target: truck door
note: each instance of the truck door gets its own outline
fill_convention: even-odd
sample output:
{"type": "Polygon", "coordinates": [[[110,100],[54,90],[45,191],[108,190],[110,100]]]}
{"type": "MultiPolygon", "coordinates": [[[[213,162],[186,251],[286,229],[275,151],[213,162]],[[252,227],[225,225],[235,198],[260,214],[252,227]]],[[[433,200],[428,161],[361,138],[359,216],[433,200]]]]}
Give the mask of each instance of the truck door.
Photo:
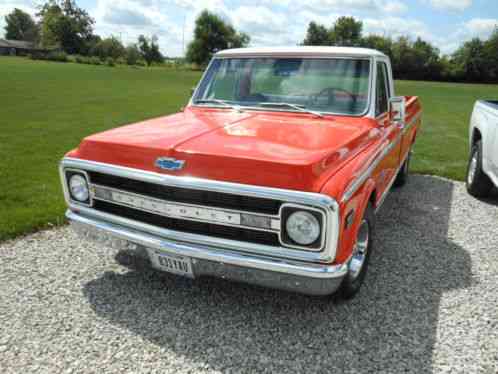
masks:
{"type": "Polygon", "coordinates": [[[389,82],[389,77],[386,62],[379,61],[376,67],[375,112],[376,118],[383,133],[384,144],[382,146],[389,150],[373,174],[376,179],[378,188],[377,193],[379,198],[384,194],[394,180],[398,168],[400,163],[401,143],[399,138],[401,135],[401,130],[399,126],[391,122],[389,118],[388,107],[388,100],[392,93],[389,82]]]}
{"type": "Polygon", "coordinates": [[[489,125],[490,134],[492,138],[490,141],[491,148],[487,150],[489,155],[490,160],[492,164],[492,168],[494,176],[498,179],[498,115],[494,115],[489,117],[490,123],[489,121],[489,125]]]}

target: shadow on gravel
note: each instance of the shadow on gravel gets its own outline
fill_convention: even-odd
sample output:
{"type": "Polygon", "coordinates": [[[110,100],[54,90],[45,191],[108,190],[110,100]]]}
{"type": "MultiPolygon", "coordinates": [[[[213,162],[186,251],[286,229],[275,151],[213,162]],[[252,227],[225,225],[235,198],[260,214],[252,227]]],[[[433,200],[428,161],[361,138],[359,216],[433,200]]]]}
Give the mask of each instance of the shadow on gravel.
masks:
{"type": "MultiPolygon", "coordinates": [[[[368,372],[396,373],[405,372],[432,373],[432,356],[436,338],[440,298],[443,293],[471,286],[471,262],[469,254],[447,237],[453,185],[445,180],[418,176],[412,178],[407,186],[392,193],[378,214],[376,252],[373,256],[366,284],[356,298],[347,302],[333,302],[328,299],[314,298],[211,279],[188,280],[142,268],[121,274],[109,272],[85,285],[84,292],[97,315],[136,334],[192,363],[220,371],[261,372],[338,372],[345,373],[368,372]]],[[[135,262],[124,253],[119,253],[119,259],[135,262]]]]}
{"type": "Polygon", "coordinates": [[[480,201],[490,205],[498,206],[498,188],[496,187],[494,187],[491,191],[488,197],[477,199],[480,201]]]}

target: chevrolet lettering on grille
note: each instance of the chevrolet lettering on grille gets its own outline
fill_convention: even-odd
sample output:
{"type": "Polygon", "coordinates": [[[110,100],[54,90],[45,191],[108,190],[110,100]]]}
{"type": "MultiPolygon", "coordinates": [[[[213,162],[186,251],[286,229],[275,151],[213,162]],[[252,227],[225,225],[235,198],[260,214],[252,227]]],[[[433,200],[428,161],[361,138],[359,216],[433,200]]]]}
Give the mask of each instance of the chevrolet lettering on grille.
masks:
{"type": "MultiPolygon", "coordinates": [[[[156,214],[173,218],[185,219],[198,221],[237,226],[241,225],[254,227],[255,225],[249,223],[256,218],[266,218],[268,217],[248,214],[243,214],[224,210],[201,207],[173,202],[166,201],[102,186],[92,185],[92,194],[95,199],[125,206],[156,214]]],[[[279,219],[275,219],[267,218],[268,229],[277,231],[280,227],[280,223],[279,219]]]]}

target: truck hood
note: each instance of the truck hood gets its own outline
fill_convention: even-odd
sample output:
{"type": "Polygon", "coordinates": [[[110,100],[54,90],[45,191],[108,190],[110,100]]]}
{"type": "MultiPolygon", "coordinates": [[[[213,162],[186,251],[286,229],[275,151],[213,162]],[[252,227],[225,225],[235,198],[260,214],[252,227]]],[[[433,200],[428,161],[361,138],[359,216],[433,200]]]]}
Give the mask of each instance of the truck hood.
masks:
{"type": "Polygon", "coordinates": [[[173,175],[194,177],[281,188],[309,191],[319,191],[323,183],[349,159],[355,155],[378,134],[372,120],[358,118],[338,117],[318,118],[312,115],[281,112],[262,112],[254,111],[238,112],[234,110],[198,108],[191,107],[180,113],[110,130],[85,138],[72,156],[84,159],[173,175]],[[182,170],[170,171],[158,168],[155,163],[161,156],[185,161],[182,170]]]}

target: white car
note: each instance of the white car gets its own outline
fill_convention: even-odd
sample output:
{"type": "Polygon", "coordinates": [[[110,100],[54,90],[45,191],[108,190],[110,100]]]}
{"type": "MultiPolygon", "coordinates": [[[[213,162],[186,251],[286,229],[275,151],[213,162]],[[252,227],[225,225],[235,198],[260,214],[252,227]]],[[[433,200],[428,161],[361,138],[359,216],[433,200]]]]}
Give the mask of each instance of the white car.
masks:
{"type": "Polygon", "coordinates": [[[468,193],[476,197],[486,197],[492,189],[493,185],[498,186],[498,101],[490,101],[480,100],[475,103],[471,119],[470,128],[470,148],[471,148],[466,181],[468,193]]]}

